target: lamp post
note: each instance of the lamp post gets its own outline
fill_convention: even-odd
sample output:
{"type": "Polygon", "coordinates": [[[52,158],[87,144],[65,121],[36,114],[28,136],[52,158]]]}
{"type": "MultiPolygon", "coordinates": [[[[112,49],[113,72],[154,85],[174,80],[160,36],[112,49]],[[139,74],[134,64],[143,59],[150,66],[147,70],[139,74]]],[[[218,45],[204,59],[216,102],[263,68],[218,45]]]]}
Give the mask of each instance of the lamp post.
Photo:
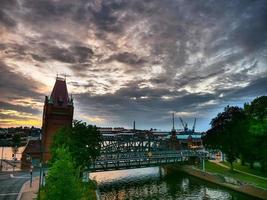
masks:
{"type": "Polygon", "coordinates": [[[3,158],[4,146],[2,148],[1,159],[1,161],[0,168],[2,172],[3,164],[3,158]]]}
{"type": "Polygon", "coordinates": [[[26,155],[26,160],[30,162],[31,163],[30,170],[30,187],[32,187],[32,176],[34,165],[33,167],[32,158],[30,155],[26,155]]]}
{"type": "Polygon", "coordinates": [[[39,197],[40,193],[40,192],[42,180],[42,174],[43,168],[42,170],[43,164],[42,166],[43,158],[43,153],[42,140],[40,140],[40,156],[39,171],[39,183],[38,194],[39,197]]]}
{"type": "Polygon", "coordinates": [[[45,183],[45,175],[46,177],[45,171],[47,167],[48,163],[48,161],[45,161],[42,172],[42,177],[41,186],[43,187],[45,183]]]}
{"type": "Polygon", "coordinates": [[[30,187],[32,187],[32,178],[33,168],[34,168],[32,164],[31,166],[30,171],[30,187]]]}

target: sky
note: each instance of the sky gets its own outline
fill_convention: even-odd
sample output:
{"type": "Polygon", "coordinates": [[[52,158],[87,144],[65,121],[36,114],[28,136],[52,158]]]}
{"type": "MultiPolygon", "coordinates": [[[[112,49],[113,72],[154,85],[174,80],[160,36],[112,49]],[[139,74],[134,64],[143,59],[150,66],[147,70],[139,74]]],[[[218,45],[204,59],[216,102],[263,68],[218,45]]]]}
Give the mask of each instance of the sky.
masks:
{"type": "Polygon", "coordinates": [[[74,118],[99,126],[110,127],[131,127],[134,120],[136,121],[136,128],[145,129],[155,128],[163,130],[171,130],[171,113],[175,113],[175,128],[182,128],[177,117],[181,117],[191,125],[195,117],[197,118],[196,130],[204,131],[208,129],[210,120],[227,105],[242,106],[256,97],[267,94],[267,0],[261,0],[143,0],[37,0],[0,0],[0,127],[19,126],[41,126],[42,114],[45,96],[50,96],[57,74],[66,76],[69,93],[73,95],[75,110],[74,118]]]}

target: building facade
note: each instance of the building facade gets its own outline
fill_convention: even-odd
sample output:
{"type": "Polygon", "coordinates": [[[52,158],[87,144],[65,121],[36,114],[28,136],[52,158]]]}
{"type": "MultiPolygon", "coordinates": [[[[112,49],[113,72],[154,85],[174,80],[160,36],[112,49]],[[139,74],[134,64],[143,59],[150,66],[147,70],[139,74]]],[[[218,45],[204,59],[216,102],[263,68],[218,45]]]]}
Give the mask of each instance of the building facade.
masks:
{"type": "Polygon", "coordinates": [[[73,110],[74,112],[73,102],[72,98],[69,97],[66,83],[65,79],[57,77],[55,84],[50,97],[46,96],[44,104],[43,112],[42,131],[41,138],[32,138],[28,141],[24,150],[22,154],[21,165],[22,169],[27,169],[32,165],[36,166],[42,159],[44,163],[51,158],[50,149],[53,142],[53,138],[57,131],[61,128],[65,126],[71,127],[73,118],[73,110]]]}
{"type": "Polygon", "coordinates": [[[50,97],[45,96],[45,100],[43,112],[42,137],[41,142],[42,145],[43,159],[44,162],[48,161],[51,157],[50,148],[53,142],[53,138],[57,131],[61,128],[67,126],[71,127],[72,125],[74,107],[73,104],[73,99],[69,96],[67,88],[66,80],[62,78],[57,77],[55,84],[50,97]]]}

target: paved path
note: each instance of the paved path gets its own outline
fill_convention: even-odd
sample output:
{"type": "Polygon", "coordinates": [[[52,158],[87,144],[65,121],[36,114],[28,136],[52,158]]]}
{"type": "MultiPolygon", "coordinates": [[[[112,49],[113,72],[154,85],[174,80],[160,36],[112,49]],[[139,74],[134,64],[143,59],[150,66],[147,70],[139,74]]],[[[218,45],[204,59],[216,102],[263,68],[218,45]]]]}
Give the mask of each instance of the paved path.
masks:
{"type": "Polygon", "coordinates": [[[30,187],[30,181],[28,181],[24,184],[21,193],[22,191],[21,199],[19,200],[32,200],[37,198],[38,191],[39,185],[39,177],[34,177],[32,183],[32,187],[30,187]]]}
{"type": "MultiPolygon", "coordinates": [[[[21,188],[24,183],[28,180],[30,180],[30,177],[29,172],[0,172],[0,200],[16,200],[16,199],[21,188]]],[[[39,172],[34,172],[34,175],[37,175],[38,173],[39,172]]]]}
{"type": "MultiPolygon", "coordinates": [[[[255,177],[260,179],[267,180],[267,178],[263,177],[253,174],[242,171],[235,169],[234,170],[234,171],[245,174],[251,176],[255,177]]],[[[214,161],[210,161],[216,164],[225,168],[230,169],[230,167],[227,167],[229,166],[223,164],[219,162],[214,161]]]]}

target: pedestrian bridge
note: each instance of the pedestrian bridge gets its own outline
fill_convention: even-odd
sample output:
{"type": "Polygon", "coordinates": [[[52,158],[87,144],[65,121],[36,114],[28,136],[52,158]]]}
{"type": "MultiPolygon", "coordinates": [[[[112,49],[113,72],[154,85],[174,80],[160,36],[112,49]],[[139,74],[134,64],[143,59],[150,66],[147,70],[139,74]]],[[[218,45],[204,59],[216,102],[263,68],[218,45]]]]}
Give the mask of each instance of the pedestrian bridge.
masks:
{"type": "Polygon", "coordinates": [[[112,136],[108,135],[103,137],[103,141],[101,147],[101,153],[99,157],[95,160],[89,168],[90,172],[104,171],[146,167],[159,166],[167,164],[171,164],[186,161],[191,157],[198,157],[203,160],[206,156],[206,152],[202,149],[190,150],[192,149],[171,149],[169,144],[171,141],[169,139],[162,137],[147,135],[142,137],[128,134],[129,135],[120,135],[112,136]]]}

